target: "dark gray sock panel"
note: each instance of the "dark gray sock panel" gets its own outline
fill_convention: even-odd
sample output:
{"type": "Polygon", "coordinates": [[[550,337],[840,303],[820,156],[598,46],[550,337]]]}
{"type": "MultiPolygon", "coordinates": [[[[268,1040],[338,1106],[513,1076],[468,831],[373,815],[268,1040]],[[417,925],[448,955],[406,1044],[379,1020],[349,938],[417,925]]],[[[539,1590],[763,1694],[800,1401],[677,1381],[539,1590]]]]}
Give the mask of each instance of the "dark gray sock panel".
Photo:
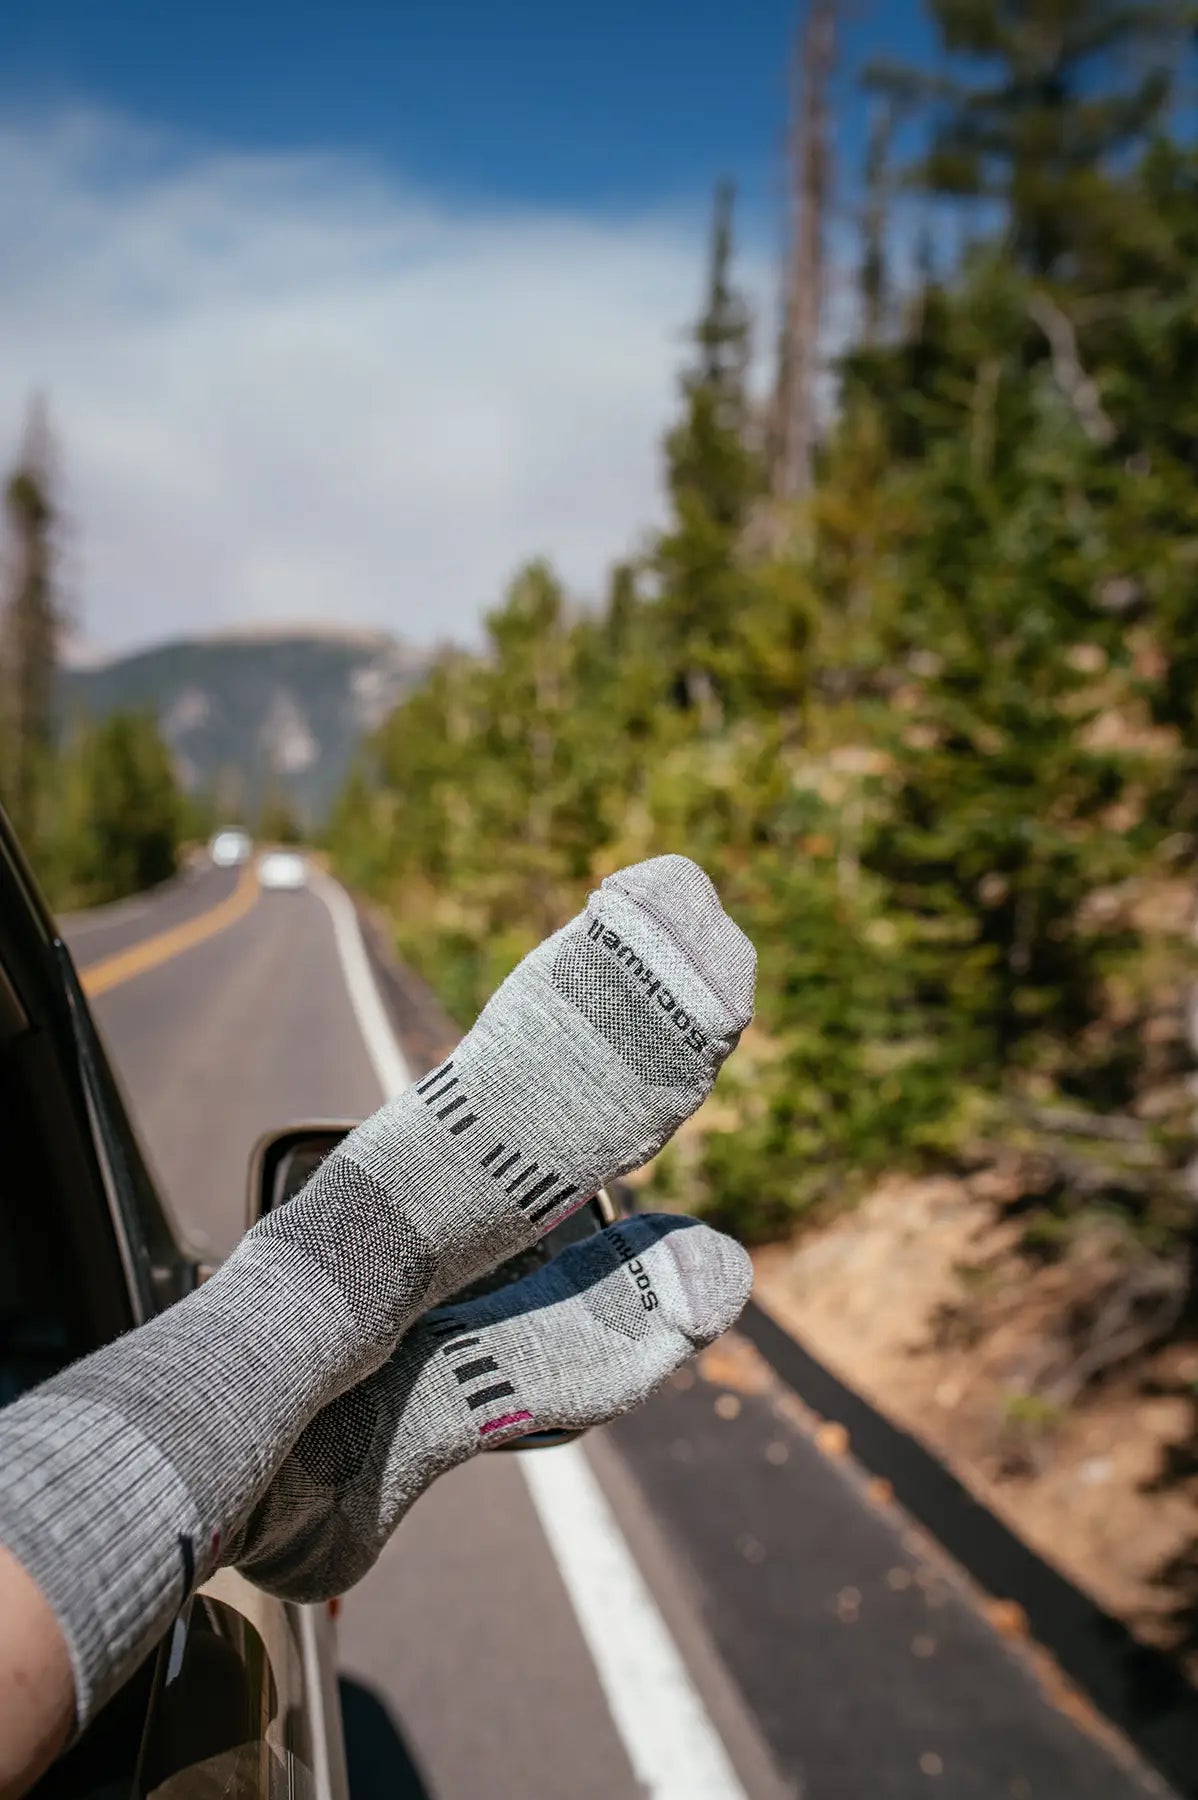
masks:
{"type": "Polygon", "coordinates": [[[433,1312],[411,1331],[383,1369],[327,1407],[304,1431],[229,1555],[244,1573],[276,1595],[300,1601],[324,1600],[344,1591],[368,1571],[402,1517],[438,1475],[492,1445],[540,1428],[582,1428],[607,1421],[639,1403],[693,1352],[731,1326],[748,1297],[752,1276],[750,1260],[735,1242],[691,1220],[643,1214],[567,1251],[547,1268],[496,1295],[433,1312]]]}

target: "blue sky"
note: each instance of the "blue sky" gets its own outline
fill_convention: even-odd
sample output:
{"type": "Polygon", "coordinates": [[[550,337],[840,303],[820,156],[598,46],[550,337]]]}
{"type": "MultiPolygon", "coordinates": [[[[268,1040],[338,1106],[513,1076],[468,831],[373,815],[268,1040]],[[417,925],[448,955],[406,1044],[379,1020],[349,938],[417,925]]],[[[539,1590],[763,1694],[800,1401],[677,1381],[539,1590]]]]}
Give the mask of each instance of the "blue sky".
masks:
{"type": "MultiPolygon", "coordinates": [[[[416,643],[471,637],[522,559],[548,554],[581,601],[600,594],[610,562],[640,545],[661,515],[660,440],[673,415],[686,331],[701,295],[710,189],[718,176],[733,176],[741,193],[739,270],[768,348],[776,289],[787,59],[797,8],[790,0],[607,0],[607,5],[271,0],[42,0],[5,11],[0,89],[0,462],[12,452],[31,390],[46,392],[60,448],[66,577],[87,641],[107,652],[186,632],[309,619],[383,626],[416,643]]],[[[927,57],[932,47],[915,0],[857,0],[845,28],[835,139],[843,192],[858,170],[866,118],[855,75],[870,54],[927,57]]]]}
{"type": "MultiPolygon", "coordinates": [[[[485,0],[215,0],[194,7],[162,0],[41,0],[6,17],[0,98],[24,102],[102,101],[149,124],[248,148],[336,147],[366,153],[435,190],[595,207],[624,206],[705,192],[722,172],[739,177],[748,200],[766,201],[774,190],[785,103],[786,58],[799,7],[790,0],[607,0],[602,7],[573,0],[519,0],[504,7],[485,0]]],[[[863,109],[855,94],[855,72],[869,55],[929,56],[932,38],[916,0],[858,0],[843,29],[839,152],[847,167],[859,158],[863,109]]]]}

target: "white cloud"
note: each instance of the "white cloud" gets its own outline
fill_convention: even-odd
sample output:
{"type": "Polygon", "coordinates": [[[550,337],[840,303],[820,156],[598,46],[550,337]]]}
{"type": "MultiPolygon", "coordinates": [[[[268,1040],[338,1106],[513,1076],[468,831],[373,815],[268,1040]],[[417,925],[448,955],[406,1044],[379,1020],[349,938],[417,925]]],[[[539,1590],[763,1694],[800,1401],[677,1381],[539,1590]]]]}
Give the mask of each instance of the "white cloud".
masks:
{"type": "Polygon", "coordinates": [[[608,562],[633,542],[657,512],[660,431],[669,419],[683,328],[696,307],[702,279],[703,218],[679,212],[619,220],[524,209],[484,210],[418,193],[361,162],[332,154],[242,155],[161,140],[106,115],[77,112],[46,121],[0,118],[0,453],[15,443],[27,394],[35,385],[47,391],[58,435],[86,637],[111,647],[256,620],[314,617],[383,625],[419,643],[466,633],[525,556],[548,553],[578,591],[594,591],[608,562]]]}

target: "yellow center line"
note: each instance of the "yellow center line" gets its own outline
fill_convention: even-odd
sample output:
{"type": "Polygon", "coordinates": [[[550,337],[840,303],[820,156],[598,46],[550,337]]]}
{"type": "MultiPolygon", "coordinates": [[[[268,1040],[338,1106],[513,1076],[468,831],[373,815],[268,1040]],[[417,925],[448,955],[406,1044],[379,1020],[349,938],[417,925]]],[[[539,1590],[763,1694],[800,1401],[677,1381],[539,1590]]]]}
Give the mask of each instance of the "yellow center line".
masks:
{"type": "Polygon", "coordinates": [[[81,986],[89,998],[95,998],[139,974],[154,968],[222,931],[247,914],[257,901],[260,892],[254,865],[246,865],[233,892],[206,912],[96,962],[80,973],[81,986]]]}

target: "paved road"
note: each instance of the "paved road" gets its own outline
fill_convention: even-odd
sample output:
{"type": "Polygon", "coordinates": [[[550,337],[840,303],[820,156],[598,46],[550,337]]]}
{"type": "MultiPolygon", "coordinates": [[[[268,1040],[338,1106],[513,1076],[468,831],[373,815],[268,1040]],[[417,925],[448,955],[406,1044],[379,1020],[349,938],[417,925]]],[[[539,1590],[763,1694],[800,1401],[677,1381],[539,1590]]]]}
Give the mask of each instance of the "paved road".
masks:
{"type": "MultiPolygon", "coordinates": [[[[632,1418],[568,1451],[484,1458],[446,1478],[414,1508],[373,1574],[346,1599],[340,1628],[355,1800],[381,1795],[456,1800],[704,1800],[908,1800],[941,1794],[973,1800],[1117,1800],[1166,1791],[1109,1732],[1067,1710],[1028,1652],[994,1633],[967,1585],[808,1423],[743,1342],[732,1339],[632,1418]]],[[[237,876],[203,869],[143,901],[66,922],[66,934],[84,971],[171,928],[185,946],[104,991],[94,1005],[165,1190],[187,1229],[224,1254],[242,1230],[247,1157],[262,1130],[301,1117],[358,1117],[378,1104],[381,1088],[349,994],[327,907],[315,893],[262,895],[222,930],[189,943],[175,928],[230,900],[237,876]]]]}

